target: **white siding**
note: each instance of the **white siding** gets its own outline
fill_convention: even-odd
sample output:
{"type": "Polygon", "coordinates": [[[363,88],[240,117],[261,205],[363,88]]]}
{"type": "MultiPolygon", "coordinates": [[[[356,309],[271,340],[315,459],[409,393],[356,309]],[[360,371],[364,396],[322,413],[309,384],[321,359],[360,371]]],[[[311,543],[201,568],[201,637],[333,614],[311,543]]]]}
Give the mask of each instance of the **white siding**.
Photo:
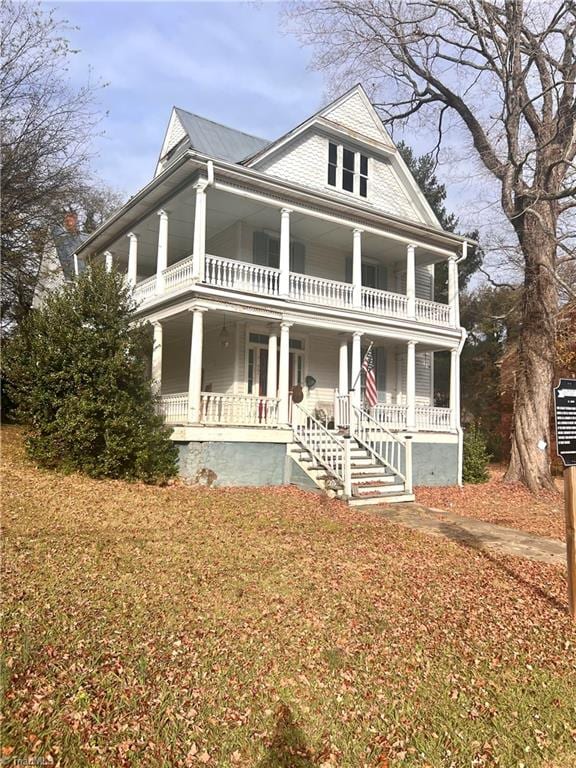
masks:
{"type": "Polygon", "coordinates": [[[339,192],[327,184],[328,138],[318,133],[308,133],[302,135],[291,144],[270,158],[258,164],[258,169],[270,175],[296,183],[300,185],[335,195],[341,199],[348,201],[352,199],[390,214],[414,221],[423,222],[423,218],[414,205],[392,166],[389,159],[371,157],[368,184],[368,198],[363,198],[343,192],[339,192]]]}
{"type": "MultiPolygon", "coordinates": [[[[415,270],[415,294],[417,298],[433,300],[434,296],[434,265],[429,265],[425,266],[417,266],[415,270]]],[[[396,283],[395,290],[400,293],[406,294],[406,278],[405,263],[401,262],[397,264],[396,275],[396,283]]]]}
{"type": "Polygon", "coordinates": [[[390,145],[391,141],[384,130],[380,121],[368,107],[360,94],[356,92],[350,95],[347,99],[331,109],[322,114],[327,119],[338,123],[342,126],[377,141],[390,145]]]}
{"type": "MultiPolygon", "coordinates": [[[[416,364],[415,368],[416,384],[416,404],[426,406],[432,405],[432,353],[426,352],[416,352],[416,364]]],[[[399,351],[396,357],[397,379],[398,383],[397,385],[396,400],[398,404],[406,404],[406,351],[399,351]]]]}

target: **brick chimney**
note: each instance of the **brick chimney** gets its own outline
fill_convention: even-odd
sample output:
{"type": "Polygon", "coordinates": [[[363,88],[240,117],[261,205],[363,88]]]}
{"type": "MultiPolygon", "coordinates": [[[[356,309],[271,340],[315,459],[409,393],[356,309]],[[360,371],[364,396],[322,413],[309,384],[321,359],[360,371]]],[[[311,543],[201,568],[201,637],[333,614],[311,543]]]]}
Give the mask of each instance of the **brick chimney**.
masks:
{"type": "Polygon", "coordinates": [[[66,212],[64,216],[64,222],[63,220],[64,227],[69,234],[78,234],[78,216],[76,212],[71,210],[66,212]]]}

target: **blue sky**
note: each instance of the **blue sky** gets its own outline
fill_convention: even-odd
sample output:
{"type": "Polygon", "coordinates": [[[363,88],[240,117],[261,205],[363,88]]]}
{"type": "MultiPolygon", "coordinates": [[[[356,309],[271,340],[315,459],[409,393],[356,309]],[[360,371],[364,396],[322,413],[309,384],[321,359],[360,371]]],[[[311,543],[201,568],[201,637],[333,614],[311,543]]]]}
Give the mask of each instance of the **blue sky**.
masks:
{"type": "Polygon", "coordinates": [[[100,95],[101,107],[109,113],[101,125],[106,134],[96,142],[95,170],[105,182],[130,195],[151,179],[173,104],[266,139],[278,136],[318,109],[326,98],[323,76],[307,69],[310,55],[293,37],[282,34],[280,27],[280,5],[275,3],[256,4],[219,2],[179,3],[133,2],[64,2],[56,5],[58,15],[79,28],[68,35],[73,47],[80,50],[71,63],[70,75],[75,84],[85,82],[88,76],[110,82],[100,95]]]}

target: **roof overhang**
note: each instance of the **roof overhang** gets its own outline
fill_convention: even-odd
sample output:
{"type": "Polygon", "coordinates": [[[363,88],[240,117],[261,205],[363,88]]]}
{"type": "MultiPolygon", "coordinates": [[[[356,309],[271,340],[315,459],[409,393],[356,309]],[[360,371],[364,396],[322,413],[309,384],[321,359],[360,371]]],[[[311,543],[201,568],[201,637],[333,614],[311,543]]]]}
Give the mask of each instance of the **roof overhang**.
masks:
{"type": "Polygon", "coordinates": [[[426,241],[453,252],[464,242],[473,242],[467,238],[428,225],[412,222],[381,212],[367,210],[366,206],[352,201],[341,201],[330,195],[311,189],[305,188],[244,166],[215,159],[188,149],[134,196],[86,239],[77,251],[79,255],[88,252],[102,252],[120,237],[127,234],[155,210],[161,209],[163,205],[179,191],[192,183],[198,175],[207,176],[207,162],[213,162],[216,180],[228,180],[231,185],[248,188],[275,197],[286,204],[293,203],[300,206],[324,211],[361,226],[364,222],[384,232],[393,231],[406,235],[425,237],[426,241]]]}

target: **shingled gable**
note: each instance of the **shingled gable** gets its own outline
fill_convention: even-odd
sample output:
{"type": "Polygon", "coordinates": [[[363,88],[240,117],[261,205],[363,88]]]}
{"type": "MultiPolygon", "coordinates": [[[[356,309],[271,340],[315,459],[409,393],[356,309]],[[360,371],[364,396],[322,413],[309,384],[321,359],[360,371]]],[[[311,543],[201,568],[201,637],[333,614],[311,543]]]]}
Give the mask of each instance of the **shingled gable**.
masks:
{"type": "Polygon", "coordinates": [[[358,84],[287,133],[243,161],[242,165],[276,176],[275,161],[290,152],[291,147],[296,147],[303,137],[318,132],[334,136],[335,140],[352,141],[377,154],[388,163],[394,175],[388,181],[396,183],[396,190],[390,190],[392,195],[400,194],[405,196],[408,209],[403,214],[408,218],[417,218],[424,223],[437,228],[442,227],[401,156],[362,86],[358,84]],[[417,215],[410,215],[408,208],[412,210],[417,215]]]}

